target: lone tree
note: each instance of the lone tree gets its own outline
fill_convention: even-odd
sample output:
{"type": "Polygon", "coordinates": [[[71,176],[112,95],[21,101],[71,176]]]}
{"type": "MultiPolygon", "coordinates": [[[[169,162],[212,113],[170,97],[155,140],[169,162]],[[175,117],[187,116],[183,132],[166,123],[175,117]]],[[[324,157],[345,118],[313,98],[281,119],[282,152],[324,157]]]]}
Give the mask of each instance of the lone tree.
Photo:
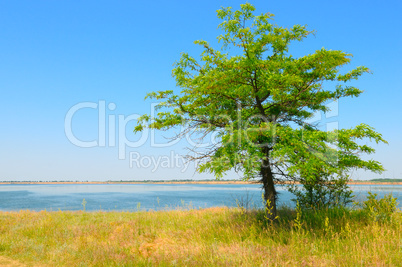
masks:
{"type": "Polygon", "coordinates": [[[313,181],[322,175],[327,180],[344,179],[346,172],[352,168],[359,168],[379,172],[383,170],[381,164],[373,160],[361,160],[360,153],[374,153],[374,148],[360,144],[359,139],[367,138],[378,143],[386,141],[368,125],[360,124],[354,128],[329,131],[320,130],[318,126],[307,122],[317,111],[328,112],[327,104],[343,97],[357,97],[363,92],[356,87],[343,85],[348,81],[356,79],[370,70],[362,66],[343,74],[338,71],[340,67],[350,62],[350,55],[341,51],[321,49],[312,54],[297,58],[293,57],[288,50],[290,43],[294,41],[301,41],[312,33],[304,26],[296,25],[289,29],[272,24],[272,14],[254,15],[255,7],[250,4],[242,4],[240,10],[234,11],[230,7],[217,10],[217,16],[224,21],[218,26],[224,33],[217,38],[223,47],[219,50],[212,48],[205,40],[194,41],[204,49],[198,61],[184,52],[172,72],[177,84],[181,89],[180,93],[165,91],[152,92],[146,96],[161,101],[158,105],[159,110],[157,116],[142,115],[134,131],[141,131],[146,127],[154,129],[165,130],[180,126],[184,129],[174,137],[179,138],[186,134],[196,134],[200,139],[213,136],[214,140],[208,147],[191,149],[188,158],[201,161],[198,171],[214,173],[218,179],[227,171],[233,169],[240,172],[245,180],[258,178],[262,184],[269,218],[276,219],[277,184],[313,181]],[[335,88],[327,89],[328,81],[336,82],[335,88]]]}

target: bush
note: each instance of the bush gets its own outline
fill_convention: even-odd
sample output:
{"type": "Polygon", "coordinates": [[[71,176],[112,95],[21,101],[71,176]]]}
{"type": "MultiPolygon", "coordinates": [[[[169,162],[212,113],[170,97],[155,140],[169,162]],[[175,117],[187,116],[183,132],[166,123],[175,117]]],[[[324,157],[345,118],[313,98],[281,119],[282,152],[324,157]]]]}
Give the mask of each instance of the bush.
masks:
{"type": "Polygon", "coordinates": [[[396,198],[393,197],[392,194],[387,194],[381,199],[377,199],[377,194],[369,192],[366,200],[360,203],[355,202],[355,206],[356,206],[364,210],[369,217],[374,219],[374,221],[389,221],[393,213],[396,212],[398,203],[396,198]]]}
{"type": "Polygon", "coordinates": [[[343,207],[353,202],[352,201],[353,194],[348,185],[348,176],[336,177],[332,177],[322,173],[322,175],[317,175],[316,177],[308,179],[300,179],[301,186],[291,186],[290,190],[296,197],[294,201],[298,202],[302,209],[323,209],[337,207],[343,207]]]}

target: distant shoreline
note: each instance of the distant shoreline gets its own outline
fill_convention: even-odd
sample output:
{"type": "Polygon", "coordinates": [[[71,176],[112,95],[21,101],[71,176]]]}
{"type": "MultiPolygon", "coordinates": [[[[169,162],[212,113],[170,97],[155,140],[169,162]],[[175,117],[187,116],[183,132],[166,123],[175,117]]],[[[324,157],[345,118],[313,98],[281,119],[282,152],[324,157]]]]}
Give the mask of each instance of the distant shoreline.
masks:
{"type": "MultiPolygon", "coordinates": [[[[256,181],[81,181],[83,182],[77,181],[74,182],[70,181],[51,181],[53,182],[47,181],[40,182],[34,181],[9,181],[5,182],[0,182],[0,185],[21,184],[44,184],[42,185],[50,184],[260,184],[256,181]]],[[[374,181],[376,182],[370,181],[352,181],[347,184],[352,185],[402,185],[402,182],[386,182],[374,181]]]]}
{"type": "Polygon", "coordinates": [[[80,181],[74,182],[61,181],[59,182],[28,182],[30,181],[23,182],[18,181],[14,182],[0,182],[0,186],[2,184],[255,184],[258,182],[254,181],[92,181],[78,182],[80,181]]]}

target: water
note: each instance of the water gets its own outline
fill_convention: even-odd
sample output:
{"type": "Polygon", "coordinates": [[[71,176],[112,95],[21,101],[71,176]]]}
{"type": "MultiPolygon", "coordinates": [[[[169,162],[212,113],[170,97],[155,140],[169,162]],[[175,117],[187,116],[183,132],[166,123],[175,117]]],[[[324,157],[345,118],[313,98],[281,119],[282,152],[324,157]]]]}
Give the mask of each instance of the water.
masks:
{"type": "MultiPolygon", "coordinates": [[[[20,184],[18,185],[0,185],[0,211],[33,210],[37,211],[44,210],[52,211],[63,210],[83,210],[82,204],[84,197],[86,202],[86,210],[122,211],[153,210],[184,208],[202,208],[218,206],[235,206],[239,203],[251,207],[262,207],[262,191],[260,185],[201,184],[74,184],[42,185],[20,184]]],[[[402,200],[402,185],[353,185],[351,187],[358,201],[364,200],[369,191],[376,193],[381,197],[385,194],[391,193],[397,198],[402,200]]],[[[283,187],[278,187],[279,197],[279,205],[295,206],[291,199],[295,197],[283,187]]],[[[401,202],[398,207],[402,207],[401,202]]]]}

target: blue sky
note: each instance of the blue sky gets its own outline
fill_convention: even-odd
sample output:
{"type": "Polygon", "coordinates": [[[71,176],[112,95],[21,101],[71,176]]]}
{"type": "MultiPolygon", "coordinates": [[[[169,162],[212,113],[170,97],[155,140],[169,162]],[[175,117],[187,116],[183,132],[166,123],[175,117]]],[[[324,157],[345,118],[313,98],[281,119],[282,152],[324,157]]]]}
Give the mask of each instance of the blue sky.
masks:
{"type": "MultiPolygon", "coordinates": [[[[97,180],[184,179],[213,178],[208,174],[195,174],[192,164],[183,172],[183,166],[171,159],[173,154],[185,154],[184,146],[189,142],[183,141],[173,146],[159,148],[151,145],[150,137],[139,147],[126,149],[126,159],[119,159],[118,147],[110,145],[107,132],[105,146],[87,148],[77,147],[65,136],[65,117],[71,107],[84,102],[89,102],[100,105],[105,102],[106,130],[113,119],[119,122],[119,115],[124,118],[150,112],[151,101],[144,101],[145,94],[151,91],[177,89],[171,73],[173,63],[180,58],[180,53],[185,51],[196,57],[201,50],[192,42],[202,38],[218,48],[216,38],[220,33],[215,11],[222,6],[231,6],[237,10],[242,1],[21,1],[0,1],[0,101],[2,109],[0,116],[0,180],[97,180]],[[129,151],[139,153],[142,157],[151,156],[164,166],[159,168],[145,160],[141,163],[149,167],[137,168],[135,160],[129,158],[129,151]],[[108,108],[109,103],[114,103],[115,109],[108,108]]],[[[401,1],[366,1],[358,3],[346,1],[249,1],[257,7],[257,13],[269,12],[275,14],[275,24],[289,27],[295,24],[308,25],[309,29],[316,30],[316,34],[302,42],[291,46],[291,53],[298,57],[324,47],[328,49],[341,50],[355,55],[345,70],[362,65],[369,67],[374,74],[364,76],[353,84],[366,91],[358,98],[340,100],[336,120],[340,128],[348,128],[361,123],[369,124],[382,134],[390,144],[375,146],[377,153],[369,157],[381,161],[388,171],[381,175],[354,171],[354,179],[367,179],[381,177],[402,178],[402,168],[400,162],[402,147],[401,135],[402,63],[402,21],[400,17],[401,1]]],[[[98,109],[87,108],[78,111],[73,117],[72,130],[76,137],[85,141],[98,139],[98,109]]],[[[126,126],[125,137],[133,142],[139,140],[141,136],[132,134],[133,120],[126,126]]],[[[164,141],[161,133],[155,133],[157,143],[164,141]]],[[[119,130],[117,125],[113,130],[118,138],[119,130]]],[[[236,174],[230,173],[227,178],[238,178],[236,174]]]]}

